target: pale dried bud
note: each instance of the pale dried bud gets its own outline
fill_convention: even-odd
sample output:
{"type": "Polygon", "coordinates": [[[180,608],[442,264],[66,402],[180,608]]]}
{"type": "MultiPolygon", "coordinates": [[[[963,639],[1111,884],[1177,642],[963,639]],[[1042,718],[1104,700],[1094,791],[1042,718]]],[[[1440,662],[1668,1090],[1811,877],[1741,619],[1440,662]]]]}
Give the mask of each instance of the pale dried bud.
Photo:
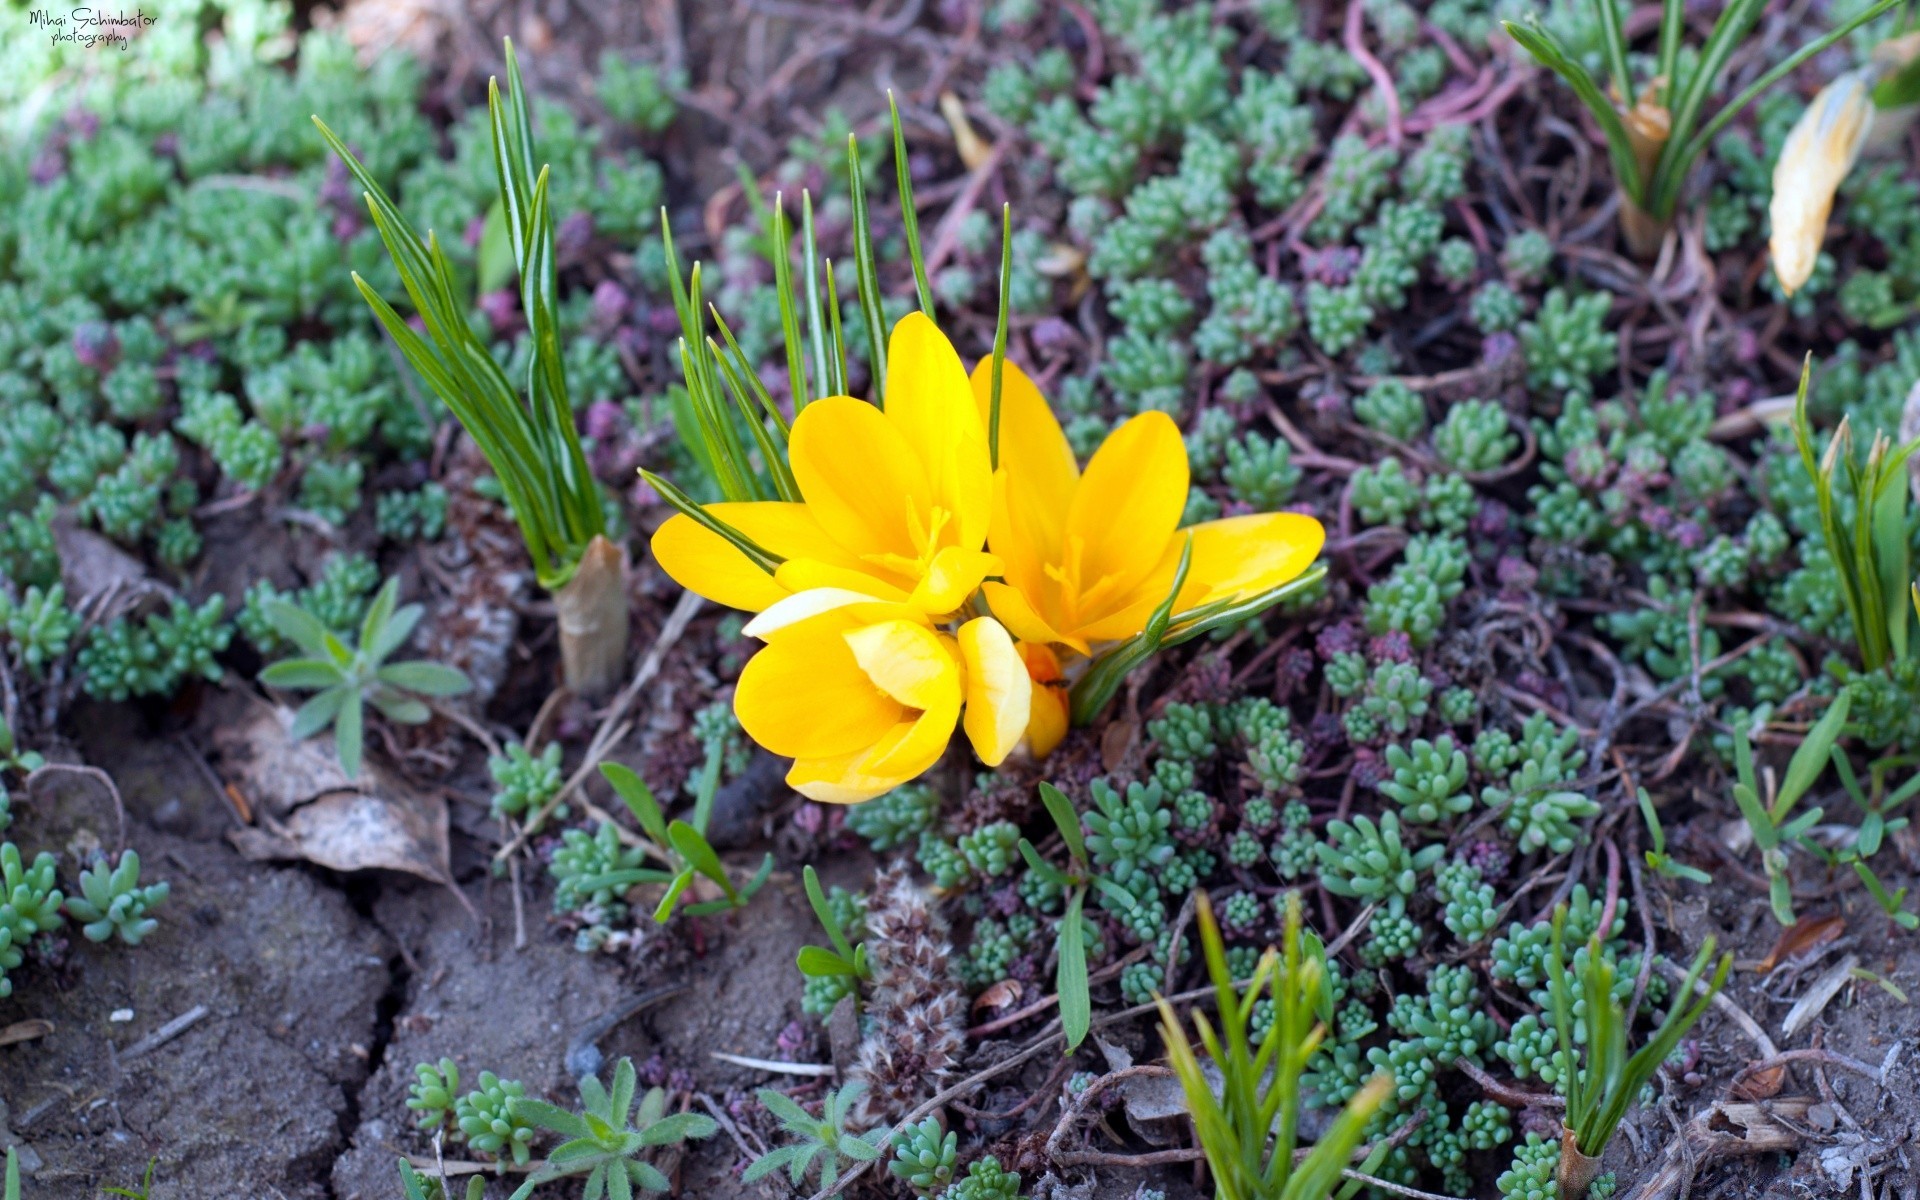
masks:
{"type": "Polygon", "coordinates": [[[1835,193],[1854,163],[1871,128],[1873,72],[1870,68],[1844,74],[1822,89],[1788,135],[1775,166],[1770,211],[1771,224],[1770,251],[1775,274],[1789,297],[1804,284],[1813,272],[1822,245],[1835,193]]]}

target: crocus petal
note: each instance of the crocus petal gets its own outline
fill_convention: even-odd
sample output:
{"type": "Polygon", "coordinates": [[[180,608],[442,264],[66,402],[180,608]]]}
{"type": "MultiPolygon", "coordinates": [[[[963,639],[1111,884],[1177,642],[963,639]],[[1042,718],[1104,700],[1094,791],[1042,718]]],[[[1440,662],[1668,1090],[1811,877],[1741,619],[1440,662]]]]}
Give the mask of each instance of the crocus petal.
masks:
{"type": "Polygon", "coordinates": [[[875,746],[850,754],[796,759],[786,778],[788,785],[806,797],[822,803],[852,804],[867,801],[915,778],[939,761],[950,738],[958,711],[926,712],[915,719],[898,723],[875,746]]]}
{"type": "Polygon", "coordinates": [[[860,669],[877,688],[903,706],[925,710],[959,702],[960,686],[958,665],[933,630],[906,620],[889,620],[849,630],[842,635],[860,669]]]}
{"type": "Polygon", "coordinates": [[[883,693],[861,668],[844,637],[847,623],[831,614],[788,628],[749,660],[735,688],[734,710],[748,736],[775,754],[797,757],[829,757],[853,753],[870,747],[908,714],[899,702],[883,693]]]}
{"type": "MultiPolygon", "coordinates": [[[[686,588],[725,606],[755,611],[762,609],[793,589],[777,585],[766,572],[724,538],[683,514],[674,514],[654,535],[651,546],[656,559],[669,576],[686,588]]],[[[785,502],[722,502],[704,506],[707,513],[779,559],[812,558],[843,566],[858,566],[860,561],[835,543],[804,504],[785,502]]]]}
{"type": "MultiPolygon", "coordinates": [[[[1010,583],[1029,589],[1043,578],[1043,566],[1058,559],[1063,525],[1080,474],[1071,447],[1037,387],[1016,364],[1003,362],[999,447],[999,470],[996,480],[995,509],[989,545],[1006,560],[1010,583]]],[[[978,363],[971,376],[973,395],[983,423],[991,421],[991,358],[978,363]]]]}
{"type": "Polygon", "coordinates": [[[842,588],[814,588],[794,593],[771,605],[743,627],[742,632],[748,636],[768,640],[781,631],[827,612],[862,607],[861,617],[868,621],[917,616],[917,610],[876,597],[870,593],[842,588]]]}
{"type": "Polygon", "coordinates": [[[792,558],[776,567],[773,578],[782,589],[792,593],[829,588],[855,591],[889,601],[905,601],[910,594],[893,582],[894,577],[863,566],[846,566],[811,558],[792,558]]]}
{"type": "Polygon", "coordinates": [[[1193,548],[1188,579],[1207,588],[1202,602],[1231,597],[1239,599],[1250,598],[1296,578],[1310,566],[1324,546],[1326,531],[1318,520],[1304,515],[1285,512],[1243,515],[1202,523],[1192,528],[1193,548]]]}
{"type": "Polygon", "coordinates": [[[1089,463],[1070,504],[1064,532],[1070,556],[1076,539],[1080,542],[1079,584],[1083,595],[1106,578],[1114,592],[1126,592],[1155,569],[1167,539],[1176,528],[1186,505],[1190,478],[1186,449],[1177,426],[1168,415],[1156,411],[1134,416],[1110,434],[1089,463]]]}
{"type": "Polygon", "coordinates": [[[856,556],[887,555],[916,559],[920,551],[912,542],[908,512],[927,514],[934,498],[919,456],[897,426],[872,405],[847,396],[823,397],[806,406],[794,423],[789,444],[789,461],[809,512],[839,545],[856,556]]]}
{"type": "Polygon", "coordinates": [[[1036,610],[1023,592],[1006,584],[989,581],[982,585],[982,592],[995,617],[1022,642],[1048,643],[1057,642],[1069,645],[1084,654],[1088,652],[1088,644],[1080,637],[1057,630],[1036,610]]]}
{"type": "Polygon", "coordinates": [[[995,620],[983,617],[962,624],[957,637],[966,677],[963,726],[980,760],[989,766],[998,766],[1024,735],[1029,722],[1032,684],[1026,667],[1006,629],[995,620]]]}
{"type": "Polygon", "coordinates": [[[769,573],[733,545],[684,514],[674,514],[655,532],[649,545],[656,560],[669,577],[688,590],[724,606],[747,611],[760,611],[788,594],[769,573]]]}
{"type": "Polygon", "coordinates": [[[1016,646],[1029,678],[1030,695],[1029,714],[1026,738],[1029,753],[1036,758],[1044,758],[1064,739],[1070,723],[1069,692],[1065,685],[1057,658],[1048,646],[1023,641],[1016,646]]]}
{"type": "Polygon", "coordinates": [[[1872,102],[1873,68],[1864,68],[1841,76],[1823,88],[1788,134],[1775,165],[1770,210],[1770,257],[1783,291],[1791,295],[1807,282],[1814,270],[1823,241],[1835,193],[1856,160],[1871,128],[1874,106],[1872,102]]]}
{"type": "Polygon", "coordinates": [[[886,417],[913,450],[923,468],[934,499],[956,521],[956,545],[977,550],[986,540],[992,504],[990,458],[985,434],[961,360],[944,334],[923,313],[913,312],[897,322],[889,338],[886,377],[886,417]]]}
{"type": "Polygon", "coordinates": [[[958,609],[989,575],[996,575],[1003,569],[999,558],[983,551],[948,545],[937,552],[911,596],[910,602],[928,614],[946,614],[958,609]]]}

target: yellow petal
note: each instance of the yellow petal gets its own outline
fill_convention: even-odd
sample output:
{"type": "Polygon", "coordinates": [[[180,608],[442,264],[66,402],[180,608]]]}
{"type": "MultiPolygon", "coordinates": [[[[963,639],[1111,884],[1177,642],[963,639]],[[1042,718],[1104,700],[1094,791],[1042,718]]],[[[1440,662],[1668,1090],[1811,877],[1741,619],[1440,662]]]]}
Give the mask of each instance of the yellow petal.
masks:
{"type": "Polygon", "coordinates": [[[870,593],[842,588],[822,587],[797,592],[768,607],[742,628],[745,635],[769,641],[781,631],[827,612],[854,609],[861,610],[853,617],[862,623],[895,618],[926,619],[908,606],[877,598],[870,593]]]}
{"type": "Polygon", "coordinates": [[[796,759],[786,778],[790,787],[813,800],[826,803],[851,804],[869,800],[915,778],[934,765],[946,750],[957,713],[922,713],[917,719],[898,723],[873,747],[850,754],[796,759]]]}
{"type": "Polygon", "coordinates": [[[1271,513],[1236,516],[1193,526],[1193,549],[1188,582],[1197,582],[1207,588],[1202,602],[1229,597],[1247,599],[1299,577],[1313,562],[1325,544],[1325,528],[1312,517],[1291,513],[1271,513]]]}
{"type": "Polygon", "coordinates": [[[1836,191],[1858,157],[1871,129],[1874,107],[1872,100],[1874,67],[1846,73],[1823,88],[1788,134],[1775,165],[1770,213],[1770,257],[1783,290],[1790,296],[1806,283],[1815,269],[1836,191]]]}
{"type": "Polygon", "coordinates": [[[735,689],[734,709],[747,735],[777,755],[800,757],[847,755],[870,747],[909,714],[897,701],[883,693],[860,667],[845,639],[846,622],[831,614],[788,628],[749,660],[735,689]]]}
{"type": "Polygon", "coordinates": [[[846,631],[843,637],[853,657],[873,685],[904,706],[924,710],[939,708],[950,702],[957,704],[960,693],[959,667],[932,629],[906,620],[889,620],[846,631]]]}
{"type": "Polygon", "coordinates": [[[1067,644],[1084,654],[1088,649],[1086,642],[1078,637],[1055,629],[1033,606],[1025,594],[1010,585],[989,581],[982,584],[982,592],[995,617],[1022,642],[1046,643],[1057,642],[1067,644]]]}
{"type": "Polygon", "coordinates": [[[979,549],[986,541],[992,504],[990,459],[985,434],[962,363],[949,341],[926,315],[914,311],[896,323],[889,339],[886,378],[886,417],[912,449],[923,467],[932,498],[954,519],[956,544],[967,549],[979,549]]]}
{"type": "Polygon", "coordinates": [[[912,604],[930,614],[946,614],[958,609],[989,575],[998,574],[1002,568],[1000,560],[993,554],[949,545],[937,552],[910,598],[912,604]]]}
{"type": "Polygon", "coordinates": [[[846,566],[811,558],[791,558],[776,568],[773,578],[782,589],[793,593],[828,588],[855,591],[889,601],[905,601],[910,594],[893,581],[896,577],[865,565],[846,566]]]}
{"type": "Polygon", "coordinates": [[[775,578],[734,546],[684,514],[675,514],[656,531],[649,544],[656,560],[669,577],[688,590],[724,606],[749,611],[760,611],[787,595],[787,590],[776,583],[775,578]]]}
{"type": "MultiPolygon", "coordinates": [[[[1071,447],[1037,387],[1018,366],[1010,361],[1003,363],[999,448],[999,471],[990,546],[1008,562],[1009,581],[1026,588],[1029,579],[1038,580],[1044,564],[1058,560],[1063,525],[1080,475],[1071,447]]],[[[983,424],[991,420],[991,358],[981,360],[971,375],[973,394],[983,424]]]]}
{"type": "Polygon", "coordinates": [[[1109,436],[1091,460],[1072,499],[1065,528],[1069,556],[1075,539],[1081,542],[1079,572],[1083,596],[1105,578],[1115,592],[1125,592],[1153,571],[1185,508],[1189,486],[1189,469],[1185,446],[1175,422],[1163,412],[1148,412],[1129,419],[1109,436]]]}
{"type": "Polygon", "coordinates": [[[1028,752],[1036,758],[1044,758],[1063,740],[1068,730],[1070,694],[1064,682],[1058,660],[1048,646],[1023,642],[1016,646],[1026,668],[1030,689],[1030,712],[1026,735],[1028,752]]]}
{"type": "Polygon", "coordinates": [[[964,728],[980,760],[989,766],[998,766],[1024,735],[1029,721],[1032,685],[1026,667],[1006,629],[995,620],[982,617],[961,625],[957,638],[966,676],[964,728]]]}
{"type": "MultiPolygon", "coordinates": [[[[689,590],[730,607],[758,612],[793,589],[780,585],[729,541],[682,514],[675,514],[655,533],[651,544],[656,559],[671,578],[689,590]]],[[[812,558],[844,566],[857,566],[859,561],[833,541],[804,504],[784,502],[722,502],[704,506],[708,513],[779,559],[812,558]]]]}
{"type": "Polygon", "coordinates": [[[789,461],[808,510],[832,539],[854,556],[897,555],[911,559],[919,557],[910,532],[909,513],[925,514],[931,510],[933,497],[921,460],[897,426],[872,405],[847,397],[824,397],[808,405],[794,422],[789,445],[789,461]]]}

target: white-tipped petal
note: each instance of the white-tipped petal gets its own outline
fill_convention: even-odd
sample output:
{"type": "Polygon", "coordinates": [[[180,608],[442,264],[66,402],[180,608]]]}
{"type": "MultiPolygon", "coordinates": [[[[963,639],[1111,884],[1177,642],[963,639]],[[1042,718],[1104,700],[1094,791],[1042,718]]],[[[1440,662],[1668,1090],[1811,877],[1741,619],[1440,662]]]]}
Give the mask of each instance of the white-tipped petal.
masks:
{"type": "Polygon", "coordinates": [[[1774,168],[1771,213],[1770,251],[1773,267],[1784,291],[1790,296],[1806,283],[1813,271],[1822,245],[1835,193],[1855,162],[1871,128],[1873,72],[1871,68],[1845,73],[1821,90],[1788,135],[1774,168]]]}

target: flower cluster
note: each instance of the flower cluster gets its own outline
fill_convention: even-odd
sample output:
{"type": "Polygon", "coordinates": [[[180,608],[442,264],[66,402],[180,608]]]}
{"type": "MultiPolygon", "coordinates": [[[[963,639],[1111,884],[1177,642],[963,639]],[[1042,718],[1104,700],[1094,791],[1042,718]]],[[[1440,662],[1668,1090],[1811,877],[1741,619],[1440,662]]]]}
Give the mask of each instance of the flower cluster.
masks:
{"type": "Polygon", "coordinates": [[[1146,411],[1116,428],[1083,469],[1037,386],[1009,362],[996,389],[990,359],[968,374],[947,338],[924,315],[903,317],[889,338],[884,407],[842,395],[806,404],[792,424],[787,458],[801,501],[720,502],[670,519],[653,538],[654,555],[673,579],[711,600],[758,613],[744,631],[766,643],[744,669],[733,701],[742,726],[757,743],[795,761],[787,782],[812,799],[840,803],[866,801],[921,774],[940,758],[958,725],[984,764],[996,766],[1021,745],[1040,758],[1062,741],[1073,715],[1068,684],[1108,647],[1142,635],[1158,610],[1185,615],[1210,604],[1252,601],[1302,575],[1318,553],[1325,533],[1314,519],[1291,513],[1250,514],[1179,529],[1189,494],[1188,448],[1171,418],[1146,411]]]}

